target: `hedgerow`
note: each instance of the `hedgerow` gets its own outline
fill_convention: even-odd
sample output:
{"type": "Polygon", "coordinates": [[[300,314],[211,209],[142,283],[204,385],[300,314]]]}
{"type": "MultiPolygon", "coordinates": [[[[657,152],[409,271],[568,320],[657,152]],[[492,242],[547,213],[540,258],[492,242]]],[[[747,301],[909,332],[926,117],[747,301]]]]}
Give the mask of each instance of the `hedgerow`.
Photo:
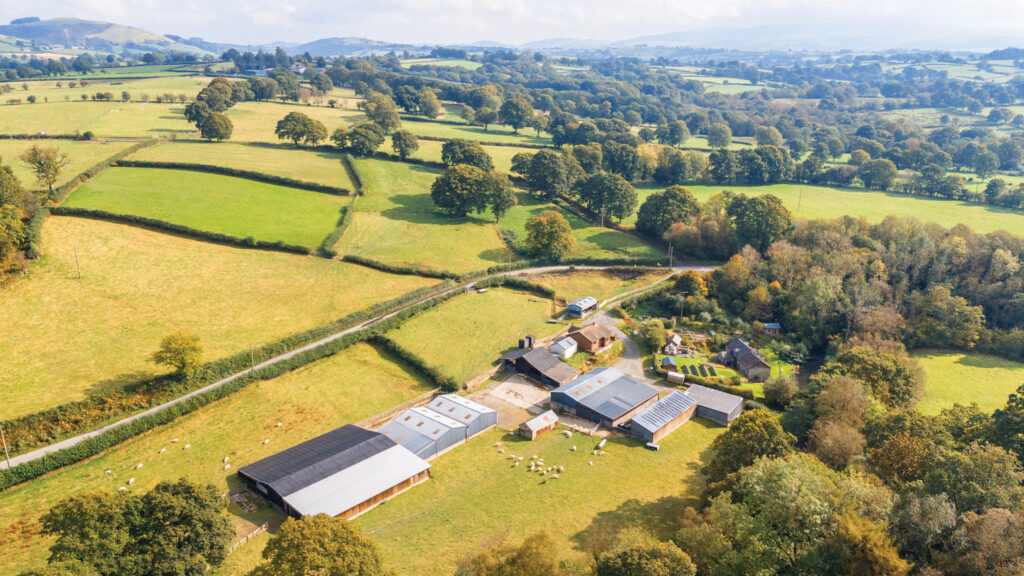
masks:
{"type": "Polygon", "coordinates": [[[266,174],[260,172],[195,163],[133,160],[120,160],[116,162],[117,167],[154,168],[174,170],[183,170],[216,174],[247,179],[277,185],[340,196],[347,196],[353,193],[348,189],[286,177],[266,174]]]}
{"type": "Polygon", "coordinates": [[[76,176],[66,183],[54,189],[51,201],[58,204],[63,201],[72,190],[82,183],[94,177],[106,169],[114,163],[127,157],[143,149],[156,144],[157,140],[145,140],[131,146],[95,164],[76,176]]]}

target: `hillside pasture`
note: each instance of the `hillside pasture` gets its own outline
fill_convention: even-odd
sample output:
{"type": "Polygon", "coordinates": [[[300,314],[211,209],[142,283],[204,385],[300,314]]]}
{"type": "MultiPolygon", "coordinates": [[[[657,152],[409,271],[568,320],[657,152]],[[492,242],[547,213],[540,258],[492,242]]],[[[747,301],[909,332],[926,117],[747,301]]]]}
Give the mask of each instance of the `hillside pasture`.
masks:
{"type": "Polygon", "coordinates": [[[183,104],[173,104],[72,101],[0,106],[0,134],[36,134],[41,132],[48,135],[70,135],[92,131],[96,137],[144,137],[186,134],[194,130],[194,126],[187,122],[183,114],[183,104]]]}
{"type": "Polygon", "coordinates": [[[146,148],[131,156],[130,160],[189,163],[215,166],[255,172],[343,188],[354,192],[355,188],[345,168],[339,153],[295,149],[289,145],[270,146],[234,143],[190,142],[179,141],[146,148]]]}
{"type": "Polygon", "coordinates": [[[500,355],[517,344],[518,339],[527,334],[534,334],[539,340],[556,332],[563,326],[547,322],[556,311],[552,301],[535,295],[506,289],[492,289],[484,293],[471,293],[457,297],[413,318],[400,327],[387,333],[388,337],[417,354],[446,374],[464,383],[481,374],[496,364],[500,355]]]}
{"type": "Polygon", "coordinates": [[[318,258],[221,246],[123,225],[85,219],[52,216],[46,220],[43,231],[43,258],[33,264],[28,276],[0,290],[0,309],[5,310],[5,326],[0,335],[0,420],[16,417],[96,394],[109,393],[129,383],[164,372],[148,360],[165,335],[181,330],[199,336],[205,361],[213,360],[336,320],[358,310],[432,284],[437,281],[411,276],[391,275],[353,265],[318,258]],[[76,255],[81,268],[81,279],[77,278],[76,255]]]}
{"type": "Polygon", "coordinates": [[[356,211],[349,226],[337,247],[342,254],[352,254],[394,264],[453,271],[462,273],[486,268],[507,260],[509,251],[501,240],[489,214],[463,218],[450,217],[435,209],[429,193],[431,184],[441,172],[425,167],[376,159],[356,159],[355,165],[363,180],[364,195],[356,200],[356,211]]]}
{"type": "Polygon", "coordinates": [[[447,139],[459,138],[484,142],[498,142],[512,144],[530,144],[551,145],[550,136],[542,132],[542,137],[537,137],[534,128],[521,128],[519,134],[515,134],[511,127],[495,124],[489,125],[486,130],[481,126],[443,122],[421,121],[406,121],[402,122],[402,128],[420,136],[429,136],[447,139]]]}
{"type": "Polygon", "coordinates": [[[469,70],[474,70],[480,67],[481,63],[465,59],[447,58],[438,58],[428,57],[426,58],[414,58],[402,60],[401,63],[402,67],[407,69],[417,65],[424,66],[451,67],[463,68],[469,70]]]}
{"type": "Polygon", "coordinates": [[[87,86],[80,86],[81,79],[68,79],[63,77],[19,83],[12,83],[13,91],[0,97],[0,101],[5,101],[10,98],[20,98],[24,100],[30,95],[35,95],[38,103],[67,101],[79,101],[83,95],[90,98],[98,92],[111,92],[117,102],[122,100],[122,92],[128,92],[132,100],[141,100],[142,94],[147,94],[150,101],[159,96],[170,94],[177,98],[180,93],[191,99],[210,81],[206,77],[164,76],[163,77],[136,79],[122,79],[114,78],[89,80],[87,86]],[[72,88],[68,83],[73,81],[79,84],[72,88]]]}
{"type": "MultiPolygon", "coordinates": [[[[511,172],[512,157],[519,153],[535,154],[537,149],[508,146],[493,146],[483,145],[484,150],[491,156],[496,171],[511,172]]],[[[442,162],[442,148],[445,142],[429,140],[418,140],[419,149],[411,156],[418,159],[436,162],[442,162]]],[[[393,153],[390,140],[380,148],[389,153],[393,153]]],[[[408,129],[410,122],[405,127],[408,129]]]]}
{"type": "Polygon", "coordinates": [[[666,539],[678,529],[678,520],[684,507],[697,504],[702,482],[698,469],[708,457],[711,441],[725,430],[697,417],[660,442],[660,452],[647,451],[640,442],[625,438],[610,438],[601,457],[590,453],[599,440],[578,434],[568,439],[558,431],[543,435],[531,442],[500,430],[491,431],[432,461],[432,479],[356,520],[379,545],[389,567],[403,574],[452,574],[460,559],[503,536],[517,546],[525,536],[543,530],[554,536],[559,556],[583,562],[588,544],[599,545],[600,538],[628,527],[639,527],[666,539]],[[515,468],[511,466],[510,455],[542,456],[546,464],[566,467],[557,479],[528,472],[527,460],[515,468]],[[506,453],[499,453],[493,444],[500,440],[506,453]],[[539,521],[557,514],[557,521],[539,521]]]}
{"type": "MultiPolygon", "coordinates": [[[[137,481],[127,489],[138,494],[152,488],[159,482],[182,478],[213,485],[221,492],[240,484],[236,469],[343,425],[366,419],[431,390],[431,384],[417,373],[369,344],[357,344],[335,355],[272,380],[254,383],[237,393],[115,447],[94,458],[4,492],[5,506],[0,509],[0,535],[5,535],[5,573],[44,565],[52,539],[40,536],[22,539],[13,533],[16,525],[38,526],[38,517],[63,497],[88,491],[116,492],[132,476],[137,481]],[[231,468],[225,472],[223,458],[229,457],[231,468]],[[137,463],[144,463],[143,469],[135,469],[137,463]]],[[[247,533],[264,520],[280,521],[281,516],[267,507],[250,514],[235,506],[229,507],[239,534],[247,533]]],[[[266,541],[266,537],[248,544],[232,555],[225,570],[253,561],[266,541]]]]}
{"type": "Polygon", "coordinates": [[[330,134],[334,129],[366,121],[365,116],[361,111],[349,108],[342,109],[323,106],[310,106],[272,102],[241,102],[228,109],[226,114],[233,124],[233,132],[231,140],[235,142],[259,142],[276,143],[283,142],[274,133],[277,123],[289,113],[296,112],[304,114],[323,123],[330,134]]]}
{"type": "Polygon", "coordinates": [[[920,350],[911,354],[922,366],[926,375],[926,385],[924,394],[918,406],[922,414],[937,415],[942,409],[951,408],[956,402],[964,406],[976,402],[981,410],[988,413],[1005,406],[1008,396],[1024,383],[1024,365],[990,355],[950,351],[920,350]]]}
{"type": "Polygon", "coordinates": [[[148,168],[111,168],[74,190],[65,202],[65,206],[98,210],[159,220],[210,232],[225,234],[239,238],[251,237],[269,242],[280,241],[288,244],[314,248],[337,226],[342,206],[348,201],[345,197],[269,184],[252,180],[192,171],[148,168]]]}
{"type": "Polygon", "coordinates": [[[55,148],[67,154],[69,164],[61,170],[54,186],[59,186],[67,182],[90,167],[120,152],[134,143],[128,142],[79,141],[71,140],[22,140],[0,139],[0,158],[5,166],[10,166],[24,189],[41,190],[46,188],[36,183],[34,174],[26,164],[19,160],[19,156],[34,144],[44,148],[55,148]]]}
{"type": "Polygon", "coordinates": [[[669,275],[670,271],[645,273],[633,278],[625,278],[620,274],[598,270],[577,270],[572,272],[554,272],[532,275],[526,278],[532,282],[546,286],[555,291],[556,297],[564,299],[569,302],[585,296],[592,296],[600,301],[646,285],[669,275]]]}

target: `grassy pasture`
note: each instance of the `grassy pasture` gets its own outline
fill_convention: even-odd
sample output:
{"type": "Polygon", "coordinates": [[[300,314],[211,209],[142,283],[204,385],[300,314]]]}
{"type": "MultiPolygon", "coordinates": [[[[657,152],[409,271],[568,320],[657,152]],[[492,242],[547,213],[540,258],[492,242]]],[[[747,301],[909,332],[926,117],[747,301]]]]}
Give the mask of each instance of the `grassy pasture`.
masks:
{"type": "Polygon", "coordinates": [[[657,272],[647,273],[632,279],[625,279],[608,272],[593,270],[579,270],[569,273],[562,273],[556,272],[533,275],[527,278],[531,281],[546,286],[554,290],[558,298],[563,298],[570,302],[581,297],[590,296],[603,300],[645,285],[667,275],[667,272],[657,272]]]}
{"type": "Polygon", "coordinates": [[[230,108],[226,113],[233,123],[232,142],[283,142],[273,133],[278,122],[291,112],[300,112],[323,123],[330,134],[334,129],[365,121],[365,115],[360,111],[348,108],[344,109],[272,102],[241,102],[230,108]]]}
{"type": "Polygon", "coordinates": [[[344,188],[351,191],[355,189],[342,162],[340,154],[307,150],[298,150],[288,145],[274,147],[235,143],[185,142],[179,141],[146,148],[132,156],[131,160],[196,163],[257,172],[344,188]]]}
{"type": "MultiPolygon", "coordinates": [[[[505,146],[486,146],[482,146],[492,158],[496,170],[507,172],[511,171],[512,157],[519,153],[526,153],[530,154],[537,153],[536,149],[505,146]]],[[[428,140],[418,140],[419,149],[412,157],[437,162],[442,162],[442,149],[444,142],[428,140]]],[[[392,153],[390,140],[380,149],[392,153]]],[[[413,123],[405,123],[406,129],[413,123]]]]}
{"type": "Polygon", "coordinates": [[[73,141],[69,140],[22,140],[0,139],[0,157],[5,165],[10,166],[25,189],[43,189],[44,187],[37,184],[33,172],[17,158],[31,146],[36,145],[47,148],[55,148],[67,154],[69,162],[61,171],[55,186],[59,186],[67,182],[88,168],[132,145],[128,142],[73,141]]]}
{"type": "Polygon", "coordinates": [[[480,67],[481,63],[463,59],[437,58],[414,58],[401,61],[402,68],[408,68],[417,65],[422,65],[444,67],[454,67],[463,68],[469,70],[474,70],[480,67]]]}
{"type": "Polygon", "coordinates": [[[348,200],[344,197],[269,184],[246,179],[192,171],[148,168],[111,168],[74,190],[65,202],[66,206],[103,210],[114,213],[135,215],[243,238],[252,236],[259,240],[276,241],[312,248],[317,246],[337,225],[341,208],[348,200]]]}
{"type": "Polygon", "coordinates": [[[531,294],[503,289],[492,289],[484,293],[472,293],[460,296],[413,318],[400,327],[388,333],[389,337],[461,382],[465,382],[493,367],[502,353],[516,345],[518,338],[528,334],[543,338],[557,331],[562,326],[547,322],[555,311],[552,301],[531,294]]]}
{"type": "Polygon", "coordinates": [[[34,134],[41,132],[48,134],[74,134],[78,132],[92,131],[97,137],[112,137],[116,136],[133,137],[164,136],[174,133],[188,133],[195,129],[183,116],[183,106],[178,104],[100,102],[80,102],[57,102],[0,106],[0,134],[34,134]]]}
{"type": "Polygon", "coordinates": [[[956,403],[967,405],[976,402],[983,411],[990,412],[1005,405],[1008,396],[1024,383],[1024,365],[990,355],[934,350],[919,350],[911,354],[924,368],[927,378],[925,392],[918,407],[924,414],[938,414],[942,409],[951,407],[956,403]]]}
{"type": "Polygon", "coordinates": [[[487,142],[520,143],[550,145],[550,137],[546,135],[538,138],[535,130],[528,128],[522,128],[519,134],[515,134],[510,127],[494,124],[490,125],[486,131],[482,126],[473,126],[465,124],[455,124],[436,122],[414,121],[404,121],[401,128],[417,135],[438,137],[447,139],[460,138],[487,142]]]}
{"type": "Polygon", "coordinates": [[[555,431],[530,442],[499,430],[491,431],[433,461],[432,479],[356,520],[380,546],[388,566],[402,574],[451,574],[460,559],[496,537],[506,536],[517,545],[525,536],[544,529],[556,539],[560,556],[582,561],[587,539],[629,526],[639,526],[666,538],[679,527],[675,524],[685,506],[695,504],[702,483],[698,471],[721,428],[696,418],[660,442],[661,452],[648,451],[637,441],[624,438],[609,439],[603,456],[593,456],[590,450],[598,441],[578,434],[570,439],[555,431]],[[541,456],[546,464],[566,467],[559,479],[528,472],[528,466],[511,467],[509,455],[541,456]],[[493,444],[502,440],[506,453],[499,454],[493,444]]]}
{"type": "MultiPolygon", "coordinates": [[[[19,538],[12,533],[17,522],[36,527],[40,515],[64,496],[94,490],[112,493],[130,477],[137,478],[130,490],[142,493],[161,481],[184,477],[226,490],[240,483],[235,473],[238,468],[347,423],[358,422],[431,390],[431,386],[423,377],[368,344],[358,344],[335,355],[272,380],[255,383],[233,395],[183,417],[170,424],[138,436],[90,460],[66,468],[5,492],[0,515],[0,535],[5,535],[5,574],[44,564],[51,539],[45,537],[19,538]],[[231,469],[224,471],[223,457],[230,457],[231,469]],[[192,446],[187,452],[182,449],[186,442],[192,446]],[[143,469],[134,469],[141,461],[143,469]]],[[[267,537],[243,546],[220,573],[242,575],[245,566],[255,561],[267,537]]],[[[239,534],[246,534],[265,519],[280,519],[280,515],[266,508],[251,514],[231,505],[239,534]]]]}
{"type": "Polygon", "coordinates": [[[501,228],[515,231],[521,242],[526,239],[525,225],[529,218],[546,210],[553,209],[561,212],[568,221],[576,238],[576,245],[569,257],[608,258],[655,258],[661,256],[658,251],[644,243],[632,235],[609,228],[603,228],[588,221],[568,210],[562,210],[552,203],[539,200],[526,192],[518,194],[519,204],[511,209],[500,223],[501,228]]]}
{"type": "MultiPolygon", "coordinates": [[[[864,218],[871,222],[879,222],[889,215],[913,217],[925,222],[934,222],[947,227],[963,222],[982,234],[998,230],[1020,230],[1024,223],[1024,213],[1015,210],[971,203],[851,188],[847,189],[796,184],[779,184],[755,187],[726,185],[702,186],[687,186],[699,200],[703,200],[722,190],[729,190],[750,195],[773,194],[779,197],[794,216],[807,219],[834,218],[846,215],[864,218]]],[[[661,191],[664,187],[642,187],[637,189],[641,205],[645,198],[654,192],[661,191]]],[[[635,214],[629,221],[635,222],[635,214]]]]}
{"type": "Polygon", "coordinates": [[[150,100],[166,93],[172,94],[176,97],[180,94],[185,94],[192,99],[210,80],[206,77],[165,76],[163,77],[136,79],[120,79],[116,78],[89,80],[89,85],[84,87],[79,85],[72,88],[67,85],[70,81],[81,82],[75,79],[57,78],[40,81],[30,81],[22,83],[11,83],[14,90],[8,94],[0,96],[0,101],[6,102],[9,98],[19,98],[24,101],[29,95],[34,95],[39,103],[49,102],[54,103],[69,99],[73,101],[81,100],[82,94],[90,97],[98,92],[111,92],[116,100],[120,101],[123,91],[128,91],[133,99],[139,99],[142,94],[148,94],[150,100]],[[28,86],[27,91],[22,86],[28,86]],[[58,81],[62,87],[57,86],[58,81]]]}
{"type": "Polygon", "coordinates": [[[310,328],[324,324],[371,305],[434,283],[419,277],[393,275],[325,259],[227,247],[111,223],[77,218],[49,217],[44,225],[43,258],[32,265],[29,275],[0,291],[0,306],[7,320],[0,337],[0,420],[19,416],[98,393],[110,392],[127,383],[162,372],[147,359],[167,333],[183,330],[200,336],[205,360],[215,359],[310,328]],[[81,266],[82,279],[76,279],[75,249],[81,266]]]}
{"type": "Polygon", "coordinates": [[[371,159],[356,159],[355,164],[363,180],[365,196],[356,200],[356,211],[350,226],[338,246],[340,251],[395,264],[421,265],[433,268],[464,272],[486,268],[507,260],[508,251],[498,234],[492,220],[482,213],[479,217],[454,218],[437,211],[429,194],[429,190],[439,171],[415,165],[371,159]]]}

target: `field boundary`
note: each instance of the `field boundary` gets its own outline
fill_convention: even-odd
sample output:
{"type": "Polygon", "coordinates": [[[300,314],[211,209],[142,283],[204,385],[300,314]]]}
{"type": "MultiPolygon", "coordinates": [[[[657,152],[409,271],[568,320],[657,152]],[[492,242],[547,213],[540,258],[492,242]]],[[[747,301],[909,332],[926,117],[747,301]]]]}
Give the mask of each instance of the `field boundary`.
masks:
{"type": "Polygon", "coordinates": [[[95,164],[79,174],[64,184],[54,189],[54,193],[50,200],[55,204],[61,204],[73,190],[83,183],[98,175],[108,168],[114,163],[131,155],[143,149],[157,144],[158,140],[153,139],[141,141],[95,164]]]}
{"type": "Polygon", "coordinates": [[[353,192],[345,188],[320,184],[312,182],[285,177],[272,175],[255,171],[243,170],[220,166],[195,163],[154,161],[125,159],[116,161],[114,166],[128,168],[146,168],[189,171],[214,174],[256,181],[264,183],[294,188],[340,196],[351,196],[353,192]]]}

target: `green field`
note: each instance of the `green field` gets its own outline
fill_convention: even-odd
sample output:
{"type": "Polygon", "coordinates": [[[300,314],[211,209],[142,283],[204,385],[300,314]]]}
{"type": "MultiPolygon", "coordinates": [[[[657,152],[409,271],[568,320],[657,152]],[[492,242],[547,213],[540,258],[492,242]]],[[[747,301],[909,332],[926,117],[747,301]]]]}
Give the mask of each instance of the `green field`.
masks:
{"type": "MultiPolygon", "coordinates": [[[[703,200],[720,191],[727,190],[750,195],[773,194],[779,197],[794,216],[807,219],[834,218],[846,215],[864,218],[876,224],[889,215],[913,217],[925,222],[934,222],[947,227],[960,223],[965,223],[980,234],[1002,229],[1007,231],[1020,230],[1024,225],[1024,212],[991,206],[948,200],[866,190],[855,188],[838,188],[793,184],[779,184],[756,187],[725,185],[704,186],[687,185],[698,199],[703,200]]],[[[661,191],[665,187],[642,187],[637,189],[641,202],[653,192],[661,191]]],[[[635,222],[634,215],[629,222],[635,222]]]]}
{"type": "Polygon", "coordinates": [[[90,97],[99,92],[110,92],[118,102],[122,99],[122,92],[128,91],[133,100],[140,100],[143,94],[147,94],[149,101],[165,94],[172,94],[176,99],[180,93],[191,99],[209,82],[209,78],[176,76],[138,79],[120,79],[114,78],[90,80],[88,86],[69,87],[69,82],[74,81],[80,83],[79,79],[58,78],[42,81],[31,81],[11,84],[13,91],[0,97],[0,102],[5,102],[11,98],[19,98],[24,101],[30,95],[37,97],[37,103],[43,103],[47,101],[51,103],[68,100],[77,101],[84,95],[90,97]],[[58,81],[62,86],[57,86],[58,81]]]}
{"type": "Polygon", "coordinates": [[[920,350],[911,354],[924,368],[927,377],[925,392],[918,407],[924,414],[937,414],[943,409],[952,407],[956,402],[964,406],[975,402],[986,413],[1005,406],[1008,396],[1024,383],[1024,365],[989,355],[935,350],[920,350]]]}
{"type": "Polygon", "coordinates": [[[360,111],[348,108],[342,109],[323,106],[310,106],[269,102],[241,102],[230,108],[226,113],[233,123],[232,142],[283,142],[273,133],[278,122],[291,112],[299,112],[323,123],[330,134],[336,128],[365,121],[365,115],[360,111]]]}
{"type": "Polygon", "coordinates": [[[548,433],[531,442],[498,430],[490,432],[434,460],[431,480],[356,519],[381,547],[388,566],[402,575],[423,574],[452,574],[458,561],[485,543],[503,535],[516,545],[528,534],[546,530],[556,539],[560,556],[582,561],[588,543],[626,527],[641,527],[665,538],[674,532],[683,507],[696,504],[702,483],[697,469],[707,457],[711,441],[725,429],[696,418],[660,442],[660,452],[646,451],[638,441],[622,438],[609,439],[604,456],[593,456],[590,450],[599,440],[578,434],[568,439],[560,433],[548,433]],[[544,456],[545,464],[565,466],[558,479],[529,472],[525,464],[532,455],[544,456]],[[509,461],[510,454],[525,455],[524,463],[514,469],[509,461]],[[502,440],[505,453],[499,454],[493,444],[502,440]]]}
{"type": "Polygon", "coordinates": [[[201,230],[225,234],[239,238],[253,237],[258,240],[275,241],[311,248],[316,247],[337,226],[341,208],[347,201],[345,197],[274,185],[246,179],[192,171],[146,168],[111,168],[74,190],[63,205],[139,216],[183,225],[201,230]]]}
{"type": "Polygon", "coordinates": [[[70,135],[91,131],[98,137],[128,136],[135,137],[164,136],[195,131],[194,127],[183,117],[183,104],[101,102],[57,102],[0,106],[0,134],[36,134],[40,132],[52,135],[70,135]]]}
{"type": "Polygon", "coordinates": [[[356,199],[356,212],[338,247],[340,251],[390,263],[464,272],[484,269],[507,260],[508,250],[500,238],[491,218],[484,214],[474,217],[461,218],[451,217],[435,209],[428,190],[440,171],[415,165],[371,159],[357,159],[354,163],[362,178],[365,196],[356,199]]]}
{"type": "Polygon", "coordinates": [[[459,138],[489,142],[497,142],[517,144],[535,144],[550,145],[550,138],[542,133],[542,137],[538,138],[535,130],[528,128],[522,128],[519,134],[515,134],[510,127],[495,124],[488,126],[487,131],[481,126],[472,126],[464,124],[455,124],[444,122],[412,121],[404,121],[401,128],[417,135],[438,137],[448,139],[459,138]]]}
{"type": "Polygon", "coordinates": [[[25,189],[41,189],[46,188],[37,184],[34,176],[29,167],[17,158],[34,144],[46,148],[55,148],[67,154],[69,164],[62,169],[54,186],[60,186],[92,166],[132,145],[130,142],[111,142],[60,140],[22,140],[0,139],[0,157],[4,165],[10,166],[25,189]]]}
{"type": "MultiPolygon", "coordinates": [[[[44,563],[51,540],[43,537],[19,538],[17,528],[22,525],[38,527],[38,516],[61,498],[88,490],[115,491],[131,477],[137,478],[129,490],[141,492],[152,488],[158,482],[186,477],[194,481],[213,484],[221,492],[240,483],[234,472],[240,467],[342,425],[363,420],[431,390],[427,380],[367,344],[358,344],[326,359],[272,380],[259,382],[209,406],[182,417],[171,424],[140,435],[88,461],[69,467],[4,492],[4,505],[0,510],[0,534],[5,544],[4,574],[15,573],[44,563]],[[231,468],[225,472],[223,460],[229,456],[231,468]],[[139,462],[145,467],[135,470],[139,462]]],[[[234,515],[239,534],[245,534],[265,519],[279,520],[281,515],[266,508],[251,515],[234,506],[228,509],[234,515]]],[[[245,545],[222,573],[242,575],[245,563],[253,561],[266,541],[266,537],[245,545]]]]}
{"type": "MultiPolygon", "coordinates": [[[[537,153],[536,149],[507,146],[491,146],[483,145],[484,150],[491,156],[496,170],[507,172],[511,172],[512,157],[519,153],[526,153],[530,154],[537,153]]],[[[412,158],[438,162],[442,162],[442,148],[445,142],[429,140],[418,140],[419,148],[412,158]]],[[[392,154],[390,140],[380,149],[392,154]]],[[[406,123],[407,127],[413,123],[406,123]]]]}
{"type": "Polygon", "coordinates": [[[320,326],[368,306],[435,283],[415,276],[391,275],[326,259],[216,245],[133,227],[77,218],[49,217],[44,225],[43,258],[31,266],[28,276],[0,290],[0,309],[5,311],[5,326],[0,334],[0,421],[120,388],[124,384],[162,372],[147,359],[166,334],[181,330],[200,336],[205,361],[220,358],[316,326],[320,326]],[[77,280],[75,251],[83,277],[77,280]]]}
{"type": "Polygon", "coordinates": [[[563,298],[570,302],[581,297],[590,296],[603,300],[630,290],[648,285],[668,275],[669,271],[648,273],[632,279],[624,279],[617,275],[601,271],[589,270],[580,270],[571,272],[559,273],[547,273],[528,276],[528,280],[548,287],[554,290],[558,298],[563,298]]]}
{"type": "Polygon", "coordinates": [[[343,188],[354,191],[354,187],[342,162],[340,154],[308,150],[297,150],[289,145],[271,146],[233,143],[187,142],[180,141],[147,148],[131,156],[131,160],[195,163],[257,172],[343,188]]]}
{"type": "Polygon", "coordinates": [[[434,309],[414,317],[399,328],[389,332],[387,336],[412,351],[460,382],[467,382],[495,365],[500,355],[516,345],[518,339],[527,334],[533,334],[539,339],[557,332],[561,325],[547,322],[555,311],[552,301],[531,294],[502,289],[493,289],[483,293],[472,293],[455,298],[434,309]]]}
{"type": "Polygon", "coordinates": [[[603,228],[586,220],[569,210],[562,210],[552,203],[541,200],[530,194],[520,192],[518,196],[519,204],[511,209],[500,223],[501,228],[514,231],[522,243],[526,238],[525,223],[532,217],[546,210],[553,209],[562,213],[568,221],[576,238],[576,246],[568,257],[597,258],[658,258],[662,256],[659,251],[644,243],[635,236],[609,228],[603,228]]]}
{"type": "Polygon", "coordinates": [[[454,67],[463,68],[469,70],[474,70],[480,67],[480,63],[464,59],[428,58],[413,58],[401,61],[402,68],[409,68],[415,65],[423,65],[443,67],[454,67]]]}

